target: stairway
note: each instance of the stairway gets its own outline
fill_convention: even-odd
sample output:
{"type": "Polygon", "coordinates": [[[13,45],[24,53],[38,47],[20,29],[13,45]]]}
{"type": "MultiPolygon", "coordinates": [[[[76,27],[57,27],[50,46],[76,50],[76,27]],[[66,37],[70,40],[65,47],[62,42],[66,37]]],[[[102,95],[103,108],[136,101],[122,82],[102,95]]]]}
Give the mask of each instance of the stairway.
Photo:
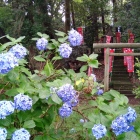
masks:
{"type": "MultiPolygon", "coordinates": [[[[110,86],[111,84],[110,88],[114,88],[113,89],[118,91],[122,94],[125,94],[127,96],[134,96],[134,94],[132,94],[133,85],[132,85],[129,74],[127,71],[127,69],[124,65],[123,62],[124,64],[124,57],[122,56],[114,56],[114,60],[112,72],[111,81],[110,86]]],[[[121,52],[121,50],[117,49],[119,50],[115,50],[116,53],[121,52]]]]}

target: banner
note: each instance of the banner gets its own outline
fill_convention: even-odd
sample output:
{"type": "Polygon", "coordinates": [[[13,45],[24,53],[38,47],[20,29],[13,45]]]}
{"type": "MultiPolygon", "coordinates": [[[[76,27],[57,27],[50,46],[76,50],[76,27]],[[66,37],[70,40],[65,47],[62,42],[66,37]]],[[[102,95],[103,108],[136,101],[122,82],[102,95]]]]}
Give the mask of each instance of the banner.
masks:
{"type": "MultiPolygon", "coordinates": [[[[126,60],[127,56],[124,56],[124,65],[127,66],[127,61],[126,60]]],[[[127,53],[127,49],[129,48],[123,48],[123,53],[127,53]]]]}
{"type": "MultiPolygon", "coordinates": [[[[109,72],[112,72],[113,64],[113,62],[114,56],[109,56],[109,72]]],[[[115,49],[110,49],[110,53],[114,53],[115,51],[115,49]]]]}
{"type": "MultiPolygon", "coordinates": [[[[127,70],[129,73],[134,72],[134,56],[124,56],[124,64],[127,65],[127,70]]],[[[133,35],[131,31],[130,30],[129,35],[128,43],[134,43],[134,33],[133,35]]],[[[129,48],[123,48],[125,49],[125,53],[133,53],[133,50],[129,48]]]]}
{"type": "Polygon", "coordinates": [[[77,27],[77,32],[79,32],[83,37],[83,39],[81,43],[82,45],[84,43],[84,39],[83,32],[83,28],[81,27],[77,27]]]}
{"type": "MultiPolygon", "coordinates": [[[[128,56],[126,57],[127,65],[127,71],[130,72],[134,72],[134,56],[128,56]]],[[[128,53],[133,53],[132,49],[128,49],[127,52],[128,53]]]]}
{"type": "Polygon", "coordinates": [[[129,36],[128,43],[134,43],[134,34],[130,33],[129,32],[129,36]]]}
{"type": "Polygon", "coordinates": [[[116,43],[120,43],[121,41],[121,32],[116,32],[116,43]]]}

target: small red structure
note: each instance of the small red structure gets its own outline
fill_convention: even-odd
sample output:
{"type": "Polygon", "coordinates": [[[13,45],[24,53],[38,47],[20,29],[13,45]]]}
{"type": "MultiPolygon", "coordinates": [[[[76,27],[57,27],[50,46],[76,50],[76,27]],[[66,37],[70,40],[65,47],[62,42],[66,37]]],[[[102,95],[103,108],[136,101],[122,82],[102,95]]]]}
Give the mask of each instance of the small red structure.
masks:
{"type": "Polygon", "coordinates": [[[84,37],[83,28],[81,27],[77,27],[77,32],[79,32],[83,37],[83,39],[81,43],[82,45],[84,42],[84,37]]]}

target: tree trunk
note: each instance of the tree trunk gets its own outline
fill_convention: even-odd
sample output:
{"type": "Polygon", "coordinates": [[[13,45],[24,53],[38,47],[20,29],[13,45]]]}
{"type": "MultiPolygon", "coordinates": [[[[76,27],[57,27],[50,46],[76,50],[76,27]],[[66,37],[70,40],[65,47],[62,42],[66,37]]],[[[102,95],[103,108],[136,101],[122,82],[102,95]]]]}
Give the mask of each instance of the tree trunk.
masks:
{"type": "Polygon", "coordinates": [[[70,29],[70,0],[65,0],[65,32],[67,33],[70,29]]]}
{"type": "Polygon", "coordinates": [[[102,25],[103,35],[105,35],[105,24],[104,13],[103,8],[101,8],[101,12],[102,20],[102,25]]]}
{"type": "Polygon", "coordinates": [[[75,20],[75,18],[73,6],[73,0],[71,2],[71,10],[72,18],[73,28],[76,29],[75,20]]]}
{"type": "Polygon", "coordinates": [[[117,5],[116,0],[112,0],[113,6],[113,13],[114,21],[112,22],[117,22],[116,11],[117,13],[117,5]]]}

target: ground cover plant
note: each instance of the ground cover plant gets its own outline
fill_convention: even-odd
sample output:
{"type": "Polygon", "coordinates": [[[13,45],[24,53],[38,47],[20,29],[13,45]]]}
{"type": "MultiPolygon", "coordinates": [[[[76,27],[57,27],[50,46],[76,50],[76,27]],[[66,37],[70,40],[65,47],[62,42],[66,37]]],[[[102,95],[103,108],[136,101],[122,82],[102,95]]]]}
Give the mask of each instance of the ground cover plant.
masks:
{"type": "Polygon", "coordinates": [[[55,32],[57,39],[51,39],[48,35],[38,32],[36,38],[32,38],[38,52],[38,54],[33,58],[40,63],[39,68],[31,72],[28,66],[28,62],[26,58],[30,52],[21,44],[22,40],[26,37],[21,37],[17,39],[11,37],[7,35],[7,38],[11,41],[0,46],[0,120],[0,139],[3,140],[30,140],[80,140],[92,140],[96,139],[111,140],[139,140],[140,136],[139,121],[136,119],[140,116],[133,108],[129,106],[127,97],[114,90],[109,91],[104,93],[102,84],[95,81],[97,76],[93,74],[87,75],[88,67],[97,68],[98,66],[97,54],[90,54],[89,56],[84,54],[76,59],[85,63],[86,64],[81,67],[79,73],[71,69],[58,69],[56,63],[60,60],[69,58],[72,52],[74,47],[78,47],[81,43],[82,37],[77,31],[72,29],[68,34],[58,31],[55,32]]]}

